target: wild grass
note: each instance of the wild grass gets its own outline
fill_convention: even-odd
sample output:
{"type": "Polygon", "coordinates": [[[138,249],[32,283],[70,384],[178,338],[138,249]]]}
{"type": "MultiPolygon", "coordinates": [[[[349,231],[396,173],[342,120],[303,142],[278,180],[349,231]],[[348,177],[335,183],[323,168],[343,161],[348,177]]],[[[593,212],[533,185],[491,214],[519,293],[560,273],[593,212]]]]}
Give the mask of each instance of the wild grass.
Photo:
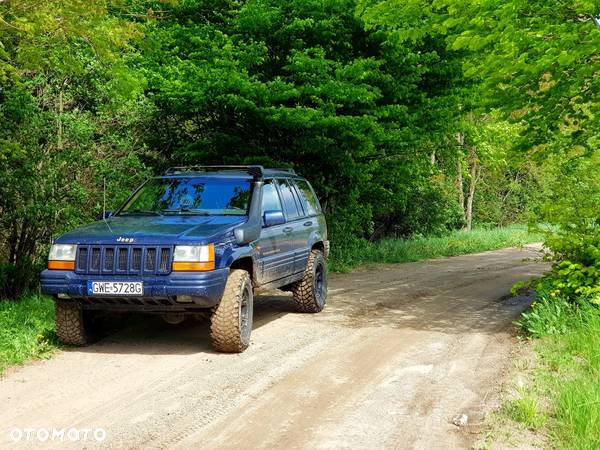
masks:
{"type": "Polygon", "coordinates": [[[546,391],[551,403],[553,420],[549,430],[551,436],[557,447],[573,449],[600,449],[600,318],[596,315],[592,315],[582,320],[573,320],[571,327],[565,334],[550,336],[539,341],[535,348],[542,362],[537,378],[540,388],[546,391]]]}
{"type": "Polygon", "coordinates": [[[516,247],[542,240],[542,236],[534,233],[530,233],[526,225],[514,225],[508,227],[489,229],[476,229],[469,233],[464,231],[455,231],[442,236],[434,237],[420,237],[409,239],[385,239],[375,242],[371,242],[364,240],[357,240],[344,244],[334,244],[332,248],[329,269],[334,272],[345,272],[362,265],[373,263],[397,263],[410,262],[442,257],[447,257],[498,249],[508,247],[516,247]]]}
{"type": "Polygon", "coordinates": [[[514,421],[522,424],[526,427],[533,430],[538,429],[546,423],[547,417],[542,408],[537,394],[524,387],[518,388],[517,397],[506,403],[503,407],[501,412],[508,418],[514,421]]]}
{"type": "Polygon", "coordinates": [[[54,307],[51,298],[35,295],[31,295],[16,301],[4,300],[0,302],[0,374],[10,365],[21,364],[27,360],[45,358],[49,357],[58,345],[54,333],[54,307]]]}
{"type": "MultiPolygon", "coordinates": [[[[535,391],[544,397],[546,408],[542,408],[542,414],[547,414],[548,420],[541,432],[547,436],[552,448],[577,449],[600,449],[600,309],[595,305],[583,299],[567,299],[559,295],[549,294],[543,289],[538,292],[538,297],[529,310],[525,312],[519,324],[530,337],[536,338],[533,347],[537,356],[537,365],[531,376],[535,391]]],[[[506,409],[514,408],[513,420],[525,423],[530,422],[533,417],[533,405],[530,400],[525,400],[516,406],[510,402],[505,405],[506,409]]]]}

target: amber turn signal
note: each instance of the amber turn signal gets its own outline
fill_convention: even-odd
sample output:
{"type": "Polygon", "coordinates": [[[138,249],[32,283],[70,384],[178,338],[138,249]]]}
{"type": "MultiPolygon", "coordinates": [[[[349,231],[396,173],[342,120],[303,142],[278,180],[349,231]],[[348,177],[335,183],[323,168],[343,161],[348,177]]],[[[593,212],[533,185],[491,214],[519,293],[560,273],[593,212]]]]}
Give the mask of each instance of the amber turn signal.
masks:
{"type": "Polygon", "coordinates": [[[214,270],[215,266],[215,261],[210,261],[208,262],[173,262],[172,269],[174,271],[207,271],[214,270]]]}
{"type": "Polygon", "coordinates": [[[74,270],[75,266],[75,262],[73,261],[65,261],[49,260],[48,263],[48,269],[57,270],[74,270]]]}

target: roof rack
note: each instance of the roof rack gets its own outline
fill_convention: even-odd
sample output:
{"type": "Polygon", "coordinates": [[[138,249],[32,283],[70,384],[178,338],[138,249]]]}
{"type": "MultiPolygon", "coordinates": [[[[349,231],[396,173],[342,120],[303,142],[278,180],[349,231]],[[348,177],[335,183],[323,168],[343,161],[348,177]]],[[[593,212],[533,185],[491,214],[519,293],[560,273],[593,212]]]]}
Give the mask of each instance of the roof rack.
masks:
{"type": "Polygon", "coordinates": [[[285,169],[281,168],[273,169],[266,169],[261,165],[193,165],[191,166],[177,166],[169,168],[165,173],[166,175],[170,175],[189,172],[232,171],[246,171],[247,173],[255,178],[262,178],[266,171],[277,171],[286,172],[291,174],[295,174],[294,169],[285,169]]]}

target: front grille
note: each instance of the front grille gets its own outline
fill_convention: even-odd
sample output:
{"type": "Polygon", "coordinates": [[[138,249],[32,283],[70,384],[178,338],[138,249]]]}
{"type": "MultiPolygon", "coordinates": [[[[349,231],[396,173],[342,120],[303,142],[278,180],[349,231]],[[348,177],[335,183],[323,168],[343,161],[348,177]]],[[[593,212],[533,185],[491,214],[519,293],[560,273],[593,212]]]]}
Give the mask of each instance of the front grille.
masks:
{"type": "Polygon", "coordinates": [[[161,272],[165,272],[169,270],[170,262],[170,249],[166,248],[161,248],[161,253],[159,261],[160,261],[159,271],[161,272]]]}
{"type": "Polygon", "coordinates": [[[172,247],[158,246],[116,246],[94,245],[78,245],[75,272],[83,274],[139,275],[166,274],[171,272],[172,247]]]}
{"type": "Polygon", "coordinates": [[[99,271],[100,263],[100,258],[101,248],[92,248],[91,251],[91,258],[89,266],[88,266],[92,272],[93,271],[97,272],[99,271]]]}
{"type": "Polygon", "coordinates": [[[126,248],[119,248],[118,251],[118,257],[117,270],[121,272],[126,271],[127,269],[129,254],[129,250],[126,248]]]}
{"type": "Polygon", "coordinates": [[[76,270],[81,271],[83,271],[87,269],[88,248],[86,247],[78,247],[78,253],[76,266],[76,270]]]}
{"type": "Polygon", "coordinates": [[[141,259],[142,249],[138,248],[133,248],[133,253],[131,267],[133,271],[138,272],[140,271],[141,267],[141,259]]]}
{"type": "Polygon", "coordinates": [[[145,259],[145,270],[154,272],[156,265],[155,266],[156,261],[156,249],[154,248],[148,248],[147,251],[147,256],[145,259]]]}
{"type": "Polygon", "coordinates": [[[112,272],[114,267],[114,259],[115,249],[113,248],[106,248],[105,251],[105,256],[103,260],[104,264],[103,265],[103,271],[105,271],[112,272]]]}

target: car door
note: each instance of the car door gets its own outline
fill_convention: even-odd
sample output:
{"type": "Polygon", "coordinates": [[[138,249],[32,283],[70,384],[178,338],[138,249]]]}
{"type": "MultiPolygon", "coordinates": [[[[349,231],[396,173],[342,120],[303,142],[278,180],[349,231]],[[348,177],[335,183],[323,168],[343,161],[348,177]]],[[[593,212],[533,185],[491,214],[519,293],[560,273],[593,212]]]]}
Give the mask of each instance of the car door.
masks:
{"type": "MultiPolygon", "coordinates": [[[[256,245],[258,263],[260,274],[260,284],[268,283],[286,276],[294,262],[294,253],[288,238],[289,233],[287,229],[287,223],[269,226],[263,225],[260,236],[256,245]]],[[[266,179],[263,188],[261,214],[264,218],[265,211],[283,211],[283,206],[279,192],[273,180],[266,179]]]]}
{"type": "Polygon", "coordinates": [[[295,191],[299,199],[305,213],[304,217],[301,221],[300,233],[301,243],[300,248],[297,249],[295,262],[296,270],[301,271],[305,269],[310,252],[312,243],[319,239],[323,238],[318,235],[320,231],[319,214],[320,216],[320,207],[312,189],[306,180],[298,179],[294,179],[293,183],[295,191]]]}
{"type": "Polygon", "coordinates": [[[289,178],[279,178],[277,182],[283,204],[284,212],[286,219],[286,227],[284,228],[290,248],[294,255],[294,262],[289,268],[290,275],[304,270],[304,266],[298,263],[298,255],[305,252],[307,243],[306,235],[306,228],[303,224],[305,217],[305,213],[293,183],[289,178]]]}

